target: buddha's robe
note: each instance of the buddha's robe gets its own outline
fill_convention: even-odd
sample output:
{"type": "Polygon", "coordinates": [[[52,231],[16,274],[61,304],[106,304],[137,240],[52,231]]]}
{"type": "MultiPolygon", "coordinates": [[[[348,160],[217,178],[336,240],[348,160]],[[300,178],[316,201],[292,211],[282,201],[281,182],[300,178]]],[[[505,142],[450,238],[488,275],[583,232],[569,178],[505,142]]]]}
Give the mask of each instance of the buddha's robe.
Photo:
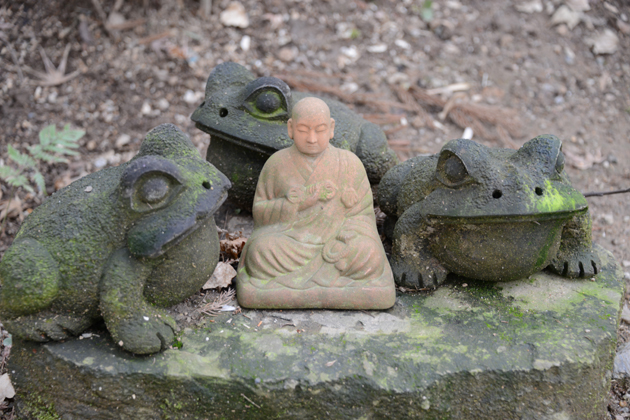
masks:
{"type": "MultiPolygon", "coordinates": [[[[269,158],[260,175],[253,205],[254,231],[248,240],[241,256],[237,282],[238,293],[242,292],[244,286],[267,290],[282,289],[305,290],[315,288],[348,289],[350,296],[352,288],[368,288],[373,294],[377,288],[385,287],[392,306],[395,293],[393,279],[376,227],[371,189],[363,165],[353,153],[330,146],[315,159],[309,159],[293,146],[277,152],[269,158]],[[318,188],[320,199],[311,207],[299,210],[300,202],[318,188]]],[[[321,303],[313,303],[311,307],[335,307],[321,303]]]]}

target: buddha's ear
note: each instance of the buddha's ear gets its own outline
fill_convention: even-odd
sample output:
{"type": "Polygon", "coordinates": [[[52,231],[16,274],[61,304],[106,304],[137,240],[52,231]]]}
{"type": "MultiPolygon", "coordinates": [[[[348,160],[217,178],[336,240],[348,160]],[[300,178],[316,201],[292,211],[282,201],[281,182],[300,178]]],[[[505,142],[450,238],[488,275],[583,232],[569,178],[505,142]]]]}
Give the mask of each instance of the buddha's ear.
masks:
{"type": "Polygon", "coordinates": [[[287,130],[289,138],[293,139],[293,132],[294,128],[293,126],[293,122],[292,118],[289,118],[288,122],[287,120],[287,130]]]}
{"type": "Polygon", "coordinates": [[[334,137],[335,121],[332,117],[331,119],[330,130],[330,139],[332,139],[334,137]]]}

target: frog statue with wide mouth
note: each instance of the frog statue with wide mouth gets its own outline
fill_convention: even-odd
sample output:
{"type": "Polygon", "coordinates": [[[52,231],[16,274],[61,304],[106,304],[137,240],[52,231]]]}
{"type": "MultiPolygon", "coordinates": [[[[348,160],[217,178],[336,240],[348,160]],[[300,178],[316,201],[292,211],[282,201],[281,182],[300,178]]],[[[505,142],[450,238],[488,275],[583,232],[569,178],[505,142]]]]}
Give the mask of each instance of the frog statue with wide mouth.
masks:
{"type": "Polygon", "coordinates": [[[479,280],[506,281],[526,277],[547,267],[553,272],[569,278],[588,277],[597,274],[600,268],[599,256],[592,248],[590,217],[585,197],[572,187],[564,168],[564,156],[561,150],[561,142],[555,135],[541,135],[525,143],[519,150],[489,148],[465,138],[449,141],[439,153],[428,157],[418,156],[398,165],[386,174],[379,185],[378,200],[380,207],[388,216],[385,225],[386,234],[392,239],[393,248],[390,262],[398,285],[412,288],[435,287],[445,281],[448,272],[479,280]]]}

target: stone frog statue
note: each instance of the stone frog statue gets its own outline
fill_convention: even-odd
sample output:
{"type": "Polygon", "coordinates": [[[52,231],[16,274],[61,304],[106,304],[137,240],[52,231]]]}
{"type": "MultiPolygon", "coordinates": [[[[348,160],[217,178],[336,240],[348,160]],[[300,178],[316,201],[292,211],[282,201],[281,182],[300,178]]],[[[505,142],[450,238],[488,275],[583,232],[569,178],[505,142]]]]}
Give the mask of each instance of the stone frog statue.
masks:
{"type": "Polygon", "coordinates": [[[552,135],[541,135],[527,142],[518,150],[489,148],[469,140],[461,139],[449,141],[438,154],[427,157],[415,157],[393,168],[383,177],[378,190],[378,203],[387,216],[385,231],[392,240],[391,264],[397,284],[410,288],[435,287],[442,283],[449,272],[474,279],[501,281],[522,278],[547,267],[556,273],[571,278],[591,276],[598,273],[600,262],[591,242],[591,221],[585,197],[572,187],[564,170],[564,157],[559,139],[552,135]]]}
{"type": "MultiPolygon", "coordinates": [[[[207,81],[204,101],[191,116],[198,128],[210,134],[212,146],[208,148],[207,160],[228,176],[234,186],[230,191],[230,200],[246,209],[251,209],[258,179],[266,160],[274,153],[293,144],[287,133],[286,124],[290,116],[293,103],[311,95],[292,91],[286,83],[276,77],[265,77],[257,78],[243,66],[232,62],[226,62],[213,69],[207,81]]],[[[363,119],[340,102],[322,98],[330,109],[331,116],[336,122],[335,135],[330,143],[335,147],[351,151],[359,157],[365,167],[370,184],[377,184],[385,173],[400,161],[388,146],[385,134],[378,126],[363,119]]]]}
{"type": "Polygon", "coordinates": [[[188,137],[172,124],[163,124],[148,133],[137,155],[128,163],[89,175],[58,191],[26,218],[13,243],[0,262],[0,318],[7,329],[17,337],[37,341],[61,340],[80,333],[102,317],[116,344],[133,353],[146,354],[164,349],[174,338],[175,321],[159,308],[176,304],[195,293],[212,274],[219,257],[219,242],[213,214],[226,198],[230,183],[225,176],[201,157],[188,137]]]}

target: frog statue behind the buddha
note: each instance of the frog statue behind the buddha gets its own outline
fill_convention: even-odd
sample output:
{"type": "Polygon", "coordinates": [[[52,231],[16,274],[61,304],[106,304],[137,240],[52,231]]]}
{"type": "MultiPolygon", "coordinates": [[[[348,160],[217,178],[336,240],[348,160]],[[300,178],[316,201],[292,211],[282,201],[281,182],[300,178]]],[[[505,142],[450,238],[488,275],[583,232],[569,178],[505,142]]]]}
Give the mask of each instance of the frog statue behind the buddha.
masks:
{"type": "MultiPolygon", "coordinates": [[[[258,179],[265,163],[272,154],[293,144],[287,133],[286,124],[291,112],[292,104],[311,94],[292,92],[287,84],[278,78],[270,77],[257,78],[246,68],[236,63],[227,62],[217,66],[211,73],[207,81],[204,101],[191,116],[197,127],[211,135],[211,145],[208,149],[207,159],[232,181],[229,200],[247,209],[251,209],[258,179]]],[[[351,151],[357,155],[364,165],[371,184],[377,184],[385,173],[399,162],[394,152],[388,147],[385,135],[378,126],[363,119],[340,102],[322,98],[330,108],[330,113],[335,122],[335,136],[330,143],[335,147],[351,151]]]]}
{"type": "Polygon", "coordinates": [[[0,318],[9,332],[21,338],[37,341],[60,340],[80,333],[102,317],[115,342],[130,352],[141,354],[153,353],[168,346],[174,338],[175,322],[160,308],[176,304],[195,293],[212,274],[219,257],[219,242],[213,214],[226,198],[230,184],[226,177],[204,160],[186,135],[173,125],[164,123],[148,133],[137,156],[127,163],[100,171],[80,179],[54,194],[26,218],[13,243],[0,262],[0,318]]]}
{"type": "Polygon", "coordinates": [[[541,135],[527,142],[517,151],[509,149],[492,149],[469,140],[461,139],[449,141],[437,155],[413,158],[387,172],[379,185],[378,200],[380,207],[388,216],[385,228],[393,243],[391,264],[397,284],[407,287],[435,287],[444,281],[449,272],[471,278],[493,281],[503,281],[521,278],[548,267],[555,273],[568,277],[585,277],[597,274],[600,263],[591,243],[591,221],[585,197],[572,187],[564,170],[564,157],[559,139],[552,135],[541,135]]]}

